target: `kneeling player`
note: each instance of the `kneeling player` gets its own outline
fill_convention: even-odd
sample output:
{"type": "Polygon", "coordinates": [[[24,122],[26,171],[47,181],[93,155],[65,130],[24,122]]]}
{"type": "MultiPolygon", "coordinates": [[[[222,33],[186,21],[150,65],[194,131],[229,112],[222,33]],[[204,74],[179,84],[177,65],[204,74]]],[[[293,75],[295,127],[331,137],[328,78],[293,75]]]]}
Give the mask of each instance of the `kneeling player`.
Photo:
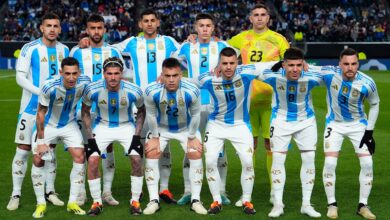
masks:
{"type": "Polygon", "coordinates": [[[78,215],[84,215],[85,211],[78,206],[76,199],[82,185],[84,173],[84,154],[83,139],[75,119],[75,112],[77,103],[83,95],[85,88],[90,81],[89,77],[85,76],[80,76],[79,64],[77,60],[73,58],[65,58],[61,64],[61,77],[46,81],[41,89],[39,97],[39,104],[36,121],[37,131],[36,142],[33,143],[33,165],[31,173],[33,186],[37,200],[37,207],[32,217],[41,219],[46,211],[46,204],[44,192],[45,173],[44,166],[45,162],[43,158],[50,160],[49,151],[49,144],[55,144],[59,138],[68,147],[67,150],[72,156],[73,160],[73,167],[70,176],[71,183],[69,201],[68,200],[67,210],[78,215]]]}
{"type": "Polygon", "coordinates": [[[199,91],[195,85],[187,82],[181,81],[182,74],[179,61],[174,58],[167,58],[162,65],[162,83],[152,83],[146,89],[145,103],[147,107],[147,119],[150,130],[145,147],[146,162],[145,167],[145,177],[150,197],[150,201],[144,211],[144,214],[153,214],[160,209],[158,190],[158,183],[160,176],[158,165],[161,154],[164,150],[171,139],[179,140],[190,161],[191,209],[199,214],[207,214],[207,210],[205,209],[200,201],[200,193],[203,179],[202,150],[201,137],[199,132],[197,132],[200,120],[200,112],[199,91]]]}
{"type": "Polygon", "coordinates": [[[125,149],[125,155],[129,155],[132,167],[131,182],[131,191],[132,195],[131,202],[131,213],[135,215],[141,214],[141,210],[139,202],[139,197],[141,193],[143,181],[142,166],[143,147],[140,141],[140,134],[145,117],[145,110],[142,95],[142,90],[134,84],[121,80],[124,63],[117,57],[107,58],[103,64],[104,78],[91,84],[87,87],[83,99],[82,116],[87,132],[88,138],[88,148],[86,152],[88,163],[88,181],[93,203],[87,215],[97,215],[102,212],[101,185],[99,173],[99,163],[100,159],[99,155],[101,151],[105,152],[107,147],[112,143],[116,141],[120,143],[125,149]],[[90,108],[95,102],[97,115],[95,122],[95,127],[92,135],[90,108]],[[134,124],[132,109],[133,104],[138,108],[136,126],[134,124]]]}

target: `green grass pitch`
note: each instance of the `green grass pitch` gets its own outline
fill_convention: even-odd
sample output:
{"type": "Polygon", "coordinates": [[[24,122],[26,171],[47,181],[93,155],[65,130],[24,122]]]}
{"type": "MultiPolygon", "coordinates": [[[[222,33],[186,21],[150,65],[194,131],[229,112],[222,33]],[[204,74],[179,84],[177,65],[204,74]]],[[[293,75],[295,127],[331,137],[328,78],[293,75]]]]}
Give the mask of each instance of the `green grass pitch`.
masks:
{"type": "MultiPolygon", "coordinates": [[[[1,151],[0,168],[0,218],[9,220],[30,218],[35,209],[36,201],[31,182],[31,158],[22,189],[21,207],[15,211],[8,211],[6,207],[12,190],[11,164],[15,151],[14,137],[21,94],[21,90],[15,81],[14,71],[0,70],[0,124],[1,128],[0,143],[1,151]]],[[[384,219],[390,215],[389,206],[389,185],[390,181],[388,159],[390,152],[390,140],[388,136],[389,130],[385,128],[390,124],[390,72],[369,72],[376,82],[381,99],[380,112],[374,135],[377,145],[377,150],[374,156],[374,181],[369,203],[373,212],[380,219],[384,219]]],[[[265,155],[261,140],[256,155],[256,176],[253,194],[253,202],[258,214],[254,216],[246,216],[241,210],[233,205],[224,206],[222,212],[216,216],[201,216],[189,211],[189,205],[185,206],[169,205],[162,203],[162,210],[153,216],[141,216],[137,218],[150,219],[266,219],[271,207],[268,201],[269,197],[269,182],[266,172],[265,155]]],[[[359,170],[359,163],[349,140],[344,142],[337,169],[336,197],[339,205],[339,219],[360,219],[355,213],[358,200],[359,184],[358,180],[359,170]]],[[[130,182],[130,167],[128,159],[123,156],[121,146],[115,145],[117,167],[113,184],[113,194],[120,201],[120,205],[116,207],[105,206],[104,211],[97,219],[135,218],[129,214],[130,182]]],[[[324,127],[324,117],[326,113],[325,88],[316,88],[313,93],[313,99],[317,116],[318,130],[318,139],[316,159],[316,180],[312,197],[312,202],[315,208],[320,211],[324,220],[326,213],[326,199],[321,176],[324,157],[322,139],[324,127]]],[[[289,152],[286,163],[287,177],[284,197],[285,213],[280,219],[310,219],[299,213],[301,202],[301,190],[299,174],[300,164],[300,155],[295,146],[289,152]]],[[[61,199],[66,202],[68,198],[70,168],[72,163],[70,155],[62,150],[62,146],[58,146],[57,151],[58,165],[56,187],[61,199]]],[[[239,178],[241,169],[238,158],[235,154],[232,146],[228,145],[227,150],[229,165],[228,172],[227,189],[229,196],[233,203],[239,198],[241,190],[239,178]]],[[[173,158],[173,166],[170,181],[170,188],[177,199],[183,191],[183,184],[181,167],[183,154],[176,141],[171,147],[173,158]]],[[[66,208],[49,205],[45,219],[87,219],[87,216],[77,216],[66,212],[66,208]]],[[[201,197],[206,208],[211,202],[211,196],[205,177],[201,197]]],[[[141,206],[145,208],[148,198],[146,184],[143,189],[146,194],[141,206]]],[[[87,210],[91,204],[91,198],[83,208],[87,210]]]]}

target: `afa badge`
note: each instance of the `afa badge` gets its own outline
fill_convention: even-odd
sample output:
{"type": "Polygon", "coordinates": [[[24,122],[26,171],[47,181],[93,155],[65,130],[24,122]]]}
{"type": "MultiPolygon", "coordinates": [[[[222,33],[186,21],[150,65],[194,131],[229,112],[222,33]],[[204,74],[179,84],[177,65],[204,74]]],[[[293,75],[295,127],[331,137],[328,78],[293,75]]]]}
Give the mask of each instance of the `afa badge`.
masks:
{"type": "Polygon", "coordinates": [[[126,106],[127,105],[127,101],[126,97],[121,97],[121,99],[120,103],[122,106],[126,106]]]}

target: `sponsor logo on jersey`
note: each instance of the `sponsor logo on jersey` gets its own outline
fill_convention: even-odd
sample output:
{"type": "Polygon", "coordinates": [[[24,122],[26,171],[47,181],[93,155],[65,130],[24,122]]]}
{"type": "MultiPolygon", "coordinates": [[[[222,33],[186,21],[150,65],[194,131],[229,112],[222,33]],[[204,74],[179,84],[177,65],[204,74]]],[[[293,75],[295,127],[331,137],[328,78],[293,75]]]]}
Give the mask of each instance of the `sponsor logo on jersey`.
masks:
{"type": "Polygon", "coordinates": [[[47,62],[47,58],[45,57],[44,56],[41,60],[41,62],[47,62]]]}
{"type": "Polygon", "coordinates": [[[337,91],[338,90],[338,86],[336,85],[332,85],[332,88],[336,90],[337,91]]]}
{"type": "Polygon", "coordinates": [[[348,94],[349,88],[347,86],[343,86],[342,88],[342,92],[344,95],[348,94]]]}
{"type": "Polygon", "coordinates": [[[110,99],[110,104],[113,106],[115,106],[117,102],[118,101],[114,98],[112,99],[110,99]]]}
{"type": "Polygon", "coordinates": [[[98,103],[104,105],[108,103],[104,100],[103,100],[98,103]]]}
{"type": "Polygon", "coordinates": [[[216,85],[214,89],[215,91],[222,90],[223,89],[221,85],[216,85]]]}
{"type": "Polygon", "coordinates": [[[201,54],[203,55],[207,55],[208,51],[206,47],[202,47],[201,50],[201,54]]]}
{"type": "Polygon", "coordinates": [[[149,43],[148,46],[149,51],[150,50],[154,50],[155,49],[155,45],[153,43],[149,43]]]}
{"type": "Polygon", "coordinates": [[[283,87],[282,85],[277,88],[277,89],[283,91],[285,90],[284,85],[283,87]]]}
{"type": "Polygon", "coordinates": [[[158,50],[164,50],[164,46],[163,42],[158,42],[157,45],[158,50]]]}
{"type": "Polygon", "coordinates": [[[50,55],[50,61],[53,62],[56,60],[56,56],[54,55],[50,55]]]}
{"type": "Polygon", "coordinates": [[[138,48],[138,49],[143,50],[145,49],[144,45],[142,43],[138,48]]]}
{"type": "Polygon", "coordinates": [[[198,54],[198,53],[197,49],[196,49],[192,51],[192,54],[198,54]]]}
{"type": "Polygon", "coordinates": [[[98,54],[94,53],[94,59],[95,61],[99,61],[100,59],[100,54],[98,54]]]}
{"type": "Polygon", "coordinates": [[[160,105],[167,105],[168,104],[166,100],[164,100],[160,102],[160,105]]]}
{"type": "Polygon", "coordinates": [[[127,101],[126,97],[121,97],[121,99],[120,103],[122,106],[126,106],[127,105],[127,101]]]}
{"type": "Polygon", "coordinates": [[[57,97],[57,102],[63,102],[63,97],[61,95],[58,99],[57,97]]]}
{"type": "Polygon", "coordinates": [[[360,92],[356,89],[353,89],[352,94],[353,97],[358,97],[359,93],[360,92]]]}

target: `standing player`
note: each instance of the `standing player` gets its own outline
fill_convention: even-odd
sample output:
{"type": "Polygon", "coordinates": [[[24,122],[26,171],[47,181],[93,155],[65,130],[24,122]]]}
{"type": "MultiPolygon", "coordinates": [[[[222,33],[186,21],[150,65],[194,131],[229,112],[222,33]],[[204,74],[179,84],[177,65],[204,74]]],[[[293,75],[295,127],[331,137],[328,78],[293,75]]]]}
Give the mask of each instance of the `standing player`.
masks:
{"type": "MultiPolygon", "coordinates": [[[[110,57],[117,57],[121,59],[124,64],[123,59],[119,51],[115,48],[103,42],[103,36],[106,31],[104,24],[104,19],[101,15],[93,14],[87,19],[87,26],[86,30],[90,43],[88,48],[81,49],[80,47],[75,47],[71,49],[70,56],[78,60],[80,64],[81,73],[91,78],[92,82],[100,80],[103,74],[103,62],[110,57]]],[[[103,191],[102,200],[110,205],[118,205],[119,203],[112,195],[112,185],[115,169],[115,161],[114,154],[112,151],[112,144],[107,149],[107,153],[104,154],[106,159],[102,160],[103,176],[103,191]]],[[[78,199],[79,205],[83,205],[86,199],[85,187],[84,186],[82,192],[78,199]]],[[[80,114],[78,114],[78,123],[82,128],[85,144],[87,140],[84,128],[83,128],[80,114]]],[[[95,106],[92,106],[92,119],[95,119],[95,106]]]]}
{"type": "Polygon", "coordinates": [[[241,177],[243,209],[244,213],[249,214],[255,214],[256,212],[251,201],[251,197],[254,181],[253,156],[253,137],[250,131],[248,105],[248,96],[250,87],[250,83],[262,70],[260,64],[242,66],[238,66],[238,61],[236,53],[233,48],[227,47],[220,52],[219,66],[223,77],[214,77],[209,74],[204,74],[199,77],[197,83],[201,88],[206,88],[213,99],[211,112],[208,118],[209,120],[206,127],[205,144],[206,170],[206,175],[211,193],[214,201],[208,211],[211,214],[216,214],[220,212],[222,208],[220,190],[220,176],[217,170],[217,161],[225,140],[231,141],[240,159],[242,167],[241,177]]]}
{"type": "Polygon", "coordinates": [[[322,215],[315,211],[310,202],[315,176],[315,154],[317,138],[317,129],[311,97],[311,90],[322,83],[322,78],[320,74],[313,72],[303,72],[304,60],[303,52],[297,48],[288,48],[284,55],[283,70],[278,72],[273,72],[270,70],[265,70],[261,78],[273,88],[273,95],[271,125],[270,129],[271,147],[273,158],[271,174],[272,180],[272,187],[274,194],[274,203],[273,208],[268,216],[274,218],[278,217],[284,213],[284,206],[282,200],[284,187],[286,178],[285,163],[289,145],[293,137],[301,153],[302,165],[301,164],[300,176],[302,188],[302,204],[300,212],[314,218],[318,218],[322,215]]]}
{"type": "MultiPolygon", "coordinates": [[[[172,37],[161,35],[158,34],[158,29],[160,25],[160,21],[156,12],[150,9],[147,9],[141,13],[138,25],[143,32],[143,36],[135,37],[131,37],[120,43],[113,45],[123,53],[130,55],[134,72],[134,82],[144,91],[147,85],[156,81],[162,71],[162,62],[169,57],[178,49],[179,45],[172,37]]],[[[171,162],[169,148],[168,146],[165,151],[164,151],[160,160],[160,197],[168,203],[176,203],[171,192],[169,191],[168,186],[169,178],[171,170],[171,162]]],[[[142,137],[144,138],[147,131],[147,126],[144,126],[142,137]]]]}
{"type": "MultiPolygon", "coordinates": [[[[45,80],[57,75],[62,61],[69,53],[68,47],[56,40],[61,32],[60,19],[56,14],[48,13],[42,17],[42,24],[39,26],[42,33],[42,37],[23,46],[21,53],[16,66],[16,81],[23,89],[18,121],[15,138],[15,142],[18,146],[12,164],[13,190],[11,198],[7,206],[7,210],[16,210],[19,206],[19,201],[21,194],[21,189],[27,168],[27,161],[31,150],[32,136],[32,130],[34,126],[38,104],[39,88],[45,80]]],[[[56,205],[60,206],[64,205],[55,192],[54,184],[56,175],[56,161],[54,157],[52,161],[45,164],[47,174],[45,183],[46,187],[46,199],[56,205]]]]}
{"type": "Polygon", "coordinates": [[[141,210],[139,201],[139,197],[142,191],[143,179],[143,168],[142,163],[143,151],[143,147],[140,141],[140,135],[145,118],[145,110],[142,95],[142,90],[137,86],[121,79],[124,67],[124,63],[118,57],[113,57],[105,60],[103,65],[104,79],[91,83],[87,88],[83,98],[82,117],[86,128],[88,140],[88,149],[86,153],[88,162],[88,181],[93,203],[87,215],[99,215],[102,211],[101,186],[99,172],[99,154],[115,141],[117,141],[125,148],[125,155],[128,155],[132,165],[131,182],[131,213],[135,215],[141,214],[141,210]],[[94,137],[91,126],[92,122],[90,113],[91,105],[95,103],[97,115],[95,120],[94,137]],[[134,126],[133,113],[132,115],[133,104],[138,109],[136,126],[134,126]]]}
{"type": "Polygon", "coordinates": [[[162,83],[152,83],[146,89],[145,103],[147,107],[147,119],[150,131],[147,137],[147,142],[145,146],[146,163],[145,164],[145,177],[150,197],[150,201],[144,211],[144,214],[153,214],[160,209],[158,190],[158,183],[160,175],[158,165],[161,151],[166,147],[169,141],[174,139],[180,141],[181,145],[189,160],[189,168],[191,199],[191,210],[204,215],[208,213],[200,201],[200,195],[203,177],[202,151],[201,136],[197,130],[199,126],[200,118],[200,112],[199,91],[194,84],[182,81],[181,82],[182,74],[179,61],[174,58],[167,58],[162,65],[162,83]]]}
{"type": "MultiPolygon", "coordinates": [[[[197,40],[193,43],[185,42],[175,54],[180,59],[186,59],[188,70],[188,77],[191,78],[196,79],[201,75],[212,70],[217,66],[219,58],[219,54],[222,49],[228,46],[226,42],[220,41],[215,41],[212,35],[214,31],[214,18],[209,14],[201,13],[196,16],[194,26],[197,33],[197,40]]],[[[220,156],[218,159],[218,168],[221,178],[221,196],[223,205],[227,205],[231,203],[226,194],[226,185],[227,165],[226,154],[222,151],[220,156]]],[[[184,191],[182,198],[178,200],[178,205],[184,205],[191,201],[189,170],[189,161],[187,157],[185,157],[183,163],[184,191]]],[[[201,89],[201,113],[200,130],[204,131],[206,126],[208,114],[209,114],[208,107],[210,103],[210,97],[209,92],[205,89],[201,89]]]]}
{"type": "Polygon", "coordinates": [[[327,216],[335,220],[338,216],[338,210],[335,195],[335,191],[336,175],[335,171],[337,164],[338,156],[345,136],[349,138],[353,145],[360,162],[360,173],[359,177],[360,187],[359,202],[356,213],[367,219],[375,219],[376,217],[370,210],[367,205],[370,192],[372,187],[373,175],[373,166],[372,155],[375,151],[375,142],[373,138],[373,132],[379,112],[379,98],[377,89],[375,83],[370,77],[363,73],[358,71],[359,65],[357,52],[351,48],[347,48],[341,52],[340,56],[339,67],[323,67],[321,72],[326,73],[324,80],[328,90],[327,95],[328,111],[326,119],[326,127],[324,133],[324,140],[325,162],[323,172],[323,181],[328,203],[328,209],[327,216]],[[367,100],[370,107],[368,120],[364,110],[364,100],[367,100]]]}
{"type": "MultiPolygon", "coordinates": [[[[281,60],[285,51],[289,48],[289,44],[286,39],[280,34],[269,29],[268,24],[270,17],[268,8],[262,4],[257,4],[251,9],[251,13],[249,18],[252,25],[252,29],[240,33],[228,41],[229,45],[240,50],[242,63],[245,64],[260,62],[277,61],[281,60]]],[[[264,139],[264,145],[267,152],[267,170],[271,181],[271,174],[272,154],[270,150],[270,125],[271,109],[272,95],[273,91],[271,86],[263,82],[255,80],[252,83],[251,99],[250,104],[250,120],[252,127],[252,133],[254,137],[254,148],[256,149],[260,132],[260,126],[262,129],[262,136],[264,139]]],[[[237,201],[236,203],[237,207],[242,205],[242,201],[237,201]]],[[[273,196],[272,189],[270,201],[272,204],[273,196]]]]}
{"type": "Polygon", "coordinates": [[[67,206],[67,210],[78,215],[84,215],[85,211],[78,206],[76,199],[83,184],[84,170],[84,149],[82,136],[77,124],[75,115],[77,103],[83,95],[86,85],[90,83],[89,77],[80,75],[79,65],[76,59],[69,57],[63,60],[61,64],[60,76],[44,82],[41,88],[39,99],[39,103],[36,120],[36,126],[37,130],[36,139],[33,143],[33,164],[31,174],[32,182],[37,200],[37,207],[32,217],[41,219],[46,211],[46,203],[44,193],[44,185],[46,173],[44,168],[45,160],[50,159],[50,153],[49,144],[57,144],[57,140],[61,140],[67,148],[66,150],[70,153],[73,159],[73,167],[70,174],[70,193],[67,206]]]}

